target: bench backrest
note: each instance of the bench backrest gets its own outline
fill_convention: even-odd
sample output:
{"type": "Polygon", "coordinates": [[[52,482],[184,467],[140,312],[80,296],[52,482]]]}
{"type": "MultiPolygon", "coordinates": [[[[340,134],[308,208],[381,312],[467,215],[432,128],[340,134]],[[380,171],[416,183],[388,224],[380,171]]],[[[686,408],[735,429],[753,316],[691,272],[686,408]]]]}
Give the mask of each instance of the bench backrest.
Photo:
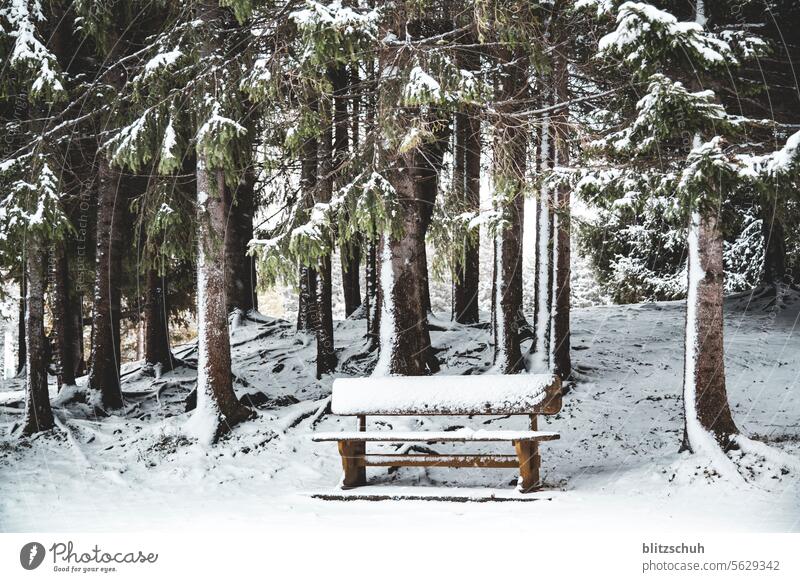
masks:
{"type": "Polygon", "coordinates": [[[557,375],[549,374],[498,375],[486,374],[482,375],[450,376],[357,378],[342,378],[334,380],[331,406],[333,414],[346,415],[467,415],[557,414],[561,408],[561,382],[557,375]]]}

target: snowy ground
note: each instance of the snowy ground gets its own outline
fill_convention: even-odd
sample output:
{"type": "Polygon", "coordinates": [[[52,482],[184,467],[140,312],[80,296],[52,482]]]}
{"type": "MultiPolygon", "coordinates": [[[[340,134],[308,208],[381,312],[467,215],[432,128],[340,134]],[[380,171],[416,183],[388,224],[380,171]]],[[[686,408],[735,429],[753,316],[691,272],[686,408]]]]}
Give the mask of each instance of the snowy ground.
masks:
{"type": "MultiPolygon", "coordinates": [[[[727,301],[726,328],[728,387],[735,420],[744,434],[770,445],[764,456],[733,454],[748,480],[726,480],[710,472],[703,459],[677,452],[682,432],[681,399],[683,303],[583,308],[573,313],[573,359],[579,375],[559,415],[540,421],[540,429],[560,431],[563,440],[543,444],[543,471],[548,491],[533,503],[463,503],[424,501],[325,501],[309,497],[309,492],[334,492],[341,470],[335,443],[310,443],[310,432],[352,429],[355,421],[322,414],[332,379],[314,381],[314,341],[296,333],[288,322],[270,319],[250,323],[233,331],[234,367],[239,395],[261,393],[258,419],[241,426],[215,447],[206,449],[182,437],[184,399],[194,383],[194,370],[184,367],[157,380],[137,377],[137,365],[125,366],[126,414],[97,421],[79,403],[56,408],[59,429],[53,434],[20,440],[13,433],[21,418],[22,383],[13,380],[0,387],[0,531],[114,531],[269,528],[284,524],[363,528],[376,525],[461,527],[466,516],[471,527],[503,525],[517,531],[673,531],[689,527],[707,531],[800,531],[800,295],[791,295],[784,310],[771,311],[745,297],[727,301]]],[[[512,491],[516,476],[513,470],[404,469],[390,474],[384,469],[368,469],[372,492],[392,492],[409,486],[415,492],[512,491]]],[[[432,333],[447,375],[479,372],[489,368],[488,331],[456,327],[432,333]]],[[[371,419],[370,427],[440,429],[452,427],[525,428],[525,418],[371,419]]],[[[339,321],[336,330],[342,374],[361,374],[370,361],[360,357],[364,321],[339,321]]],[[[191,345],[176,352],[191,362],[191,345]]],[[[502,444],[479,445],[477,450],[499,450],[502,444]]],[[[444,452],[453,446],[436,444],[430,447],[444,452]]]]}

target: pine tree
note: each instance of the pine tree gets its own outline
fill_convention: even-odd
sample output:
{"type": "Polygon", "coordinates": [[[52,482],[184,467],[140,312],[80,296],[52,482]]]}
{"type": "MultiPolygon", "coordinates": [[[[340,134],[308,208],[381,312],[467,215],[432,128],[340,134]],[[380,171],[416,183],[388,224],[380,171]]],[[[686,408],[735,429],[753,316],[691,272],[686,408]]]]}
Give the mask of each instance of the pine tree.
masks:
{"type": "MultiPolygon", "coordinates": [[[[198,253],[198,366],[197,407],[193,414],[191,430],[201,439],[215,439],[238,423],[251,417],[253,413],[238,401],[232,386],[230,342],[228,327],[228,316],[225,300],[224,243],[227,213],[223,197],[226,188],[225,161],[231,158],[226,149],[233,146],[232,141],[246,132],[237,122],[224,116],[222,98],[231,96],[225,95],[225,78],[211,72],[204,80],[202,98],[202,125],[198,128],[196,154],[198,253]]],[[[222,35],[226,25],[232,24],[233,16],[214,2],[197,2],[197,16],[203,24],[198,56],[201,63],[219,62],[223,56],[222,35]]]]}
{"type": "Polygon", "coordinates": [[[44,328],[45,260],[48,243],[59,244],[70,227],[62,207],[63,193],[59,179],[53,170],[57,148],[47,137],[45,120],[53,104],[66,97],[66,78],[52,49],[45,40],[48,32],[46,20],[38,2],[22,0],[0,8],[0,49],[5,65],[1,80],[4,130],[9,139],[4,142],[3,158],[0,162],[0,176],[3,194],[0,198],[0,218],[3,236],[0,240],[4,246],[10,246],[14,255],[22,257],[21,278],[25,299],[20,321],[20,341],[24,338],[25,350],[19,349],[20,356],[25,358],[25,412],[22,434],[30,434],[52,428],[54,421],[49,399],[47,380],[49,360],[44,328]],[[7,96],[15,96],[9,104],[7,96]]]}
{"type": "Polygon", "coordinates": [[[584,172],[583,184],[593,191],[603,190],[603,195],[625,201],[633,197],[633,188],[655,197],[671,191],[688,224],[689,255],[684,394],[686,428],[683,447],[695,451],[709,451],[711,435],[722,448],[730,447],[737,430],[730,413],[725,386],[723,339],[723,240],[720,223],[720,211],[724,193],[750,188],[759,180],[759,172],[752,170],[751,144],[745,139],[737,149],[737,135],[758,123],[728,114],[713,91],[699,86],[716,86],[726,67],[737,66],[742,58],[760,53],[765,46],[758,38],[730,31],[708,31],[701,1],[697,3],[695,22],[679,22],[673,14],[645,4],[625,3],[616,11],[616,28],[599,41],[600,56],[611,67],[623,66],[644,88],[644,96],[637,99],[628,92],[615,97],[613,105],[617,113],[608,120],[624,128],[612,130],[594,143],[594,147],[617,165],[617,170],[599,173],[584,172]]]}

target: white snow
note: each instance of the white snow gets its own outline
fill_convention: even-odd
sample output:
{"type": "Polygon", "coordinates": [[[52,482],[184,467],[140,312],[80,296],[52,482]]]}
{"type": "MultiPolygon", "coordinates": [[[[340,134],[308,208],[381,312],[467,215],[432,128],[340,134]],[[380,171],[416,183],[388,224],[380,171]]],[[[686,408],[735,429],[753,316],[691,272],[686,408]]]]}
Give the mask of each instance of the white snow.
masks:
{"type": "Polygon", "coordinates": [[[141,81],[145,81],[162,69],[167,69],[173,65],[183,56],[183,52],[177,48],[172,50],[158,53],[146,63],[145,63],[143,72],[138,80],[141,81]]]}
{"type": "Polygon", "coordinates": [[[442,96],[440,83],[419,66],[412,67],[409,77],[409,80],[404,89],[403,94],[405,101],[410,102],[429,101],[439,101],[442,96]]]}
{"type": "MultiPolygon", "coordinates": [[[[734,417],[742,432],[780,454],[780,462],[754,462],[747,484],[719,479],[707,471],[707,461],[697,455],[677,454],[683,432],[682,382],[685,302],[598,307],[572,310],[572,336],[577,383],[565,397],[561,414],[539,417],[539,429],[562,435],[542,448],[542,474],[548,490],[535,494],[551,501],[464,504],[429,501],[337,502],[311,498],[309,493],[336,492],[342,462],[334,443],[311,443],[314,433],[353,430],[354,418],[323,414],[333,379],[315,380],[315,345],[300,343],[292,322],[270,318],[239,328],[233,342],[233,372],[249,385],[235,384],[238,395],[260,391],[273,400],[258,409],[258,419],[236,427],[230,436],[211,448],[183,439],[184,399],[195,383],[196,371],[187,367],[164,373],[160,380],[127,375],[124,380],[126,411],[98,421],[82,403],[57,407],[55,413],[65,428],[56,436],[38,435],[21,446],[11,428],[21,420],[22,382],[11,378],[0,385],[0,531],[257,531],[287,524],[313,532],[324,525],[331,533],[352,527],[410,528],[416,532],[472,529],[478,532],[505,530],[534,539],[542,534],[599,533],[658,531],[662,534],[691,530],[711,532],[790,531],[800,530],[800,475],[785,458],[800,460],[800,340],[795,323],[800,314],[800,294],[791,292],[781,312],[764,311],[765,302],[746,295],[726,300],[726,364],[730,402],[734,417]]],[[[515,496],[516,470],[434,468],[368,469],[369,487],[351,493],[474,496],[515,496]]],[[[444,366],[440,376],[479,373],[491,367],[490,330],[458,326],[430,334],[444,366]]],[[[369,417],[369,430],[404,430],[398,420],[411,422],[408,431],[493,430],[528,431],[527,417],[369,417]]],[[[364,350],[364,320],[338,320],[334,331],[342,363],[364,350]]],[[[510,443],[427,444],[438,453],[469,452],[514,454],[510,443]]],[[[193,344],[175,347],[177,357],[194,362],[197,348],[193,344]]],[[[369,452],[399,453],[391,443],[369,443],[369,452]]],[[[135,371],[141,363],[124,363],[123,373],[135,371]]],[[[349,365],[340,375],[357,374],[349,365]]],[[[746,452],[744,460],[757,458],[756,452],[746,452]]]]}
{"type": "Polygon", "coordinates": [[[332,410],[334,414],[348,415],[357,414],[410,414],[416,412],[420,414],[483,414],[495,409],[507,415],[511,410],[523,414],[534,409],[544,398],[546,388],[554,382],[553,374],[520,374],[514,375],[486,374],[484,375],[413,377],[357,378],[338,379],[333,383],[332,410]]]}
{"type": "Polygon", "coordinates": [[[416,432],[400,431],[357,431],[325,432],[313,433],[312,440],[316,442],[347,440],[358,440],[392,442],[414,441],[431,442],[464,441],[475,441],[494,442],[524,440],[548,440],[558,436],[558,433],[550,431],[512,431],[474,430],[467,427],[452,431],[420,431],[416,432]]]}

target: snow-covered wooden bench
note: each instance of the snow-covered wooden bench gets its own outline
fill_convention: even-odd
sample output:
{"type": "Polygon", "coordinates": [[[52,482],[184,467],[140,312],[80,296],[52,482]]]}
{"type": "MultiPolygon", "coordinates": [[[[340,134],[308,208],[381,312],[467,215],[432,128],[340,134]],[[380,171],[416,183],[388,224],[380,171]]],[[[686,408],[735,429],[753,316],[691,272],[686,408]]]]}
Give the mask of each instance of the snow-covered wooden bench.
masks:
{"type": "Polygon", "coordinates": [[[349,432],[319,433],[311,439],[318,442],[337,441],[344,469],[342,488],[347,489],[366,484],[366,467],[430,466],[499,468],[520,468],[519,490],[525,492],[540,488],[540,465],[539,442],[559,439],[558,433],[537,430],[537,415],[551,415],[559,412],[562,404],[560,378],[550,374],[521,374],[517,375],[485,375],[338,379],[334,381],[331,406],[333,414],[358,416],[358,431],[349,432]],[[466,429],[438,432],[367,431],[365,418],[370,416],[485,415],[526,415],[530,417],[530,430],[476,430],[466,429]],[[366,442],[493,442],[512,442],[517,454],[366,454],[366,442]]]}

